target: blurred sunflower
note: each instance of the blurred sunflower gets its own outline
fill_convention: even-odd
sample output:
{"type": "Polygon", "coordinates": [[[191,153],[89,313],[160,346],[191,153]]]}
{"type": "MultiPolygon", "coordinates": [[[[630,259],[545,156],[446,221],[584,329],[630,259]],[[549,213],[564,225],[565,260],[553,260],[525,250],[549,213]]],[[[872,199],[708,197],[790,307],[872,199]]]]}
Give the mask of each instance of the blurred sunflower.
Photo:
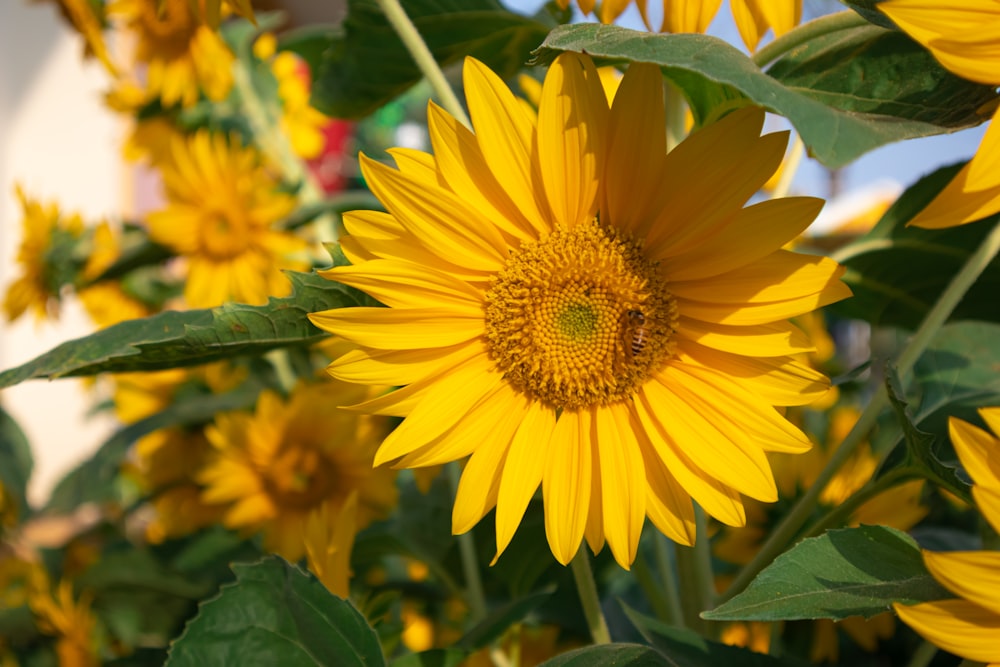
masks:
{"type": "MultiPolygon", "coordinates": [[[[93,284],[80,290],[78,296],[91,318],[98,327],[104,328],[123,321],[145,317],[152,314],[152,309],[146,304],[127,293],[119,280],[108,280],[93,284]]],[[[120,256],[120,241],[115,232],[107,222],[101,222],[93,231],[92,240],[93,248],[80,276],[86,281],[92,281],[102,275],[120,256]]]]}
{"type": "MultiPolygon", "coordinates": [[[[900,28],[929,50],[943,67],[966,79],[991,86],[1000,86],[1000,3],[995,0],[955,0],[945,3],[929,0],[887,0],[876,5],[900,28]]],[[[930,203],[909,224],[926,228],[941,228],[961,225],[1000,212],[1000,121],[1000,106],[993,111],[992,120],[974,157],[930,203]]]]}
{"type": "MultiPolygon", "coordinates": [[[[802,0],[730,0],[729,4],[740,35],[749,50],[755,50],[763,36],[771,29],[777,37],[794,28],[801,20],[802,0]]],[[[721,5],[723,0],[663,0],[662,22],[657,32],[682,33],[705,33],[721,5]]],[[[600,3],[597,14],[601,23],[612,23],[632,4],[632,0],[606,0],[600,3]]],[[[647,0],[635,0],[636,5],[648,29],[654,30],[650,17],[647,0]]],[[[596,0],[575,0],[584,15],[595,12],[596,0]]],[[[564,10],[569,6],[570,0],[556,0],[564,10]]]]}
{"type": "Polygon", "coordinates": [[[85,41],[85,55],[91,55],[97,58],[112,76],[117,76],[117,69],[105,44],[103,32],[106,19],[104,15],[106,5],[102,2],[92,2],[88,0],[52,0],[59,8],[62,15],[78,31],[85,41]]]}
{"type": "Polygon", "coordinates": [[[212,28],[218,28],[222,18],[226,12],[232,12],[257,24],[250,0],[188,0],[191,11],[197,18],[212,28]]]}
{"type": "MultiPolygon", "coordinates": [[[[159,100],[164,108],[179,104],[184,107],[192,106],[202,93],[212,101],[221,101],[229,94],[233,81],[231,73],[234,57],[219,35],[211,28],[200,23],[191,8],[198,5],[187,0],[113,0],[108,9],[109,16],[122,17],[128,30],[136,37],[135,59],[146,67],[146,101],[159,100]]],[[[128,81],[119,83],[128,87],[128,81]]]]}
{"type": "Polygon", "coordinates": [[[303,239],[274,227],[294,209],[295,197],[278,190],[279,184],[265,168],[257,150],[239,145],[238,140],[202,130],[186,138],[179,137],[174,140],[171,161],[161,167],[168,203],[167,207],[148,216],[149,232],[152,239],[169,247],[187,259],[187,274],[184,295],[190,307],[214,307],[228,300],[254,304],[265,303],[268,297],[288,294],[292,286],[282,273],[282,269],[305,270],[310,265],[305,256],[307,245],[303,239]]]}
{"type": "MultiPolygon", "coordinates": [[[[923,551],[924,563],[936,580],[958,597],[908,606],[893,604],[900,619],[933,644],[967,660],[986,663],[992,667],[1000,665],[1000,572],[1000,551],[957,551],[942,553],[923,551]]],[[[993,433],[988,432],[954,417],[949,419],[949,430],[952,442],[961,462],[973,481],[972,494],[983,516],[995,532],[1000,532],[1000,460],[997,456],[1000,446],[1000,407],[979,409],[979,414],[993,433]]]]}
{"type": "Polygon", "coordinates": [[[563,53],[546,75],[536,121],[495,74],[471,57],[465,63],[465,88],[476,134],[431,103],[429,124],[435,155],[396,148],[397,170],[362,156],[362,173],[389,213],[358,211],[346,215],[343,250],[354,265],[329,269],[323,275],[367,292],[390,308],[344,308],[311,314],[314,324],[363,346],[331,364],[330,373],[347,381],[406,387],[357,408],[407,418],[383,443],[374,461],[408,468],[435,465],[469,456],[454,503],[453,531],[466,532],[495,506],[498,556],[507,547],[537,487],[542,486],[547,537],[555,559],[568,564],[585,536],[595,552],[607,541],[622,567],[632,563],[645,516],[679,544],[695,540],[692,500],[729,526],[745,523],[741,494],[771,502],[778,496],[765,451],[803,452],[810,440],[772,406],[808,403],[827,389],[828,379],[792,358],[810,344],[787,319],[849,295],[838,278],[844,270],[831,260],[780,249],[817,215],[821,200],[790,197],[742,207],[780,163],[788,134],[760,136],[764,111],[745,108],[697,132],[666,154],[662,77],[657,67],[633,63],[623,79],[610,109],[598,73],[588,57],[563,53]]]}
{"type": "Polygon", "coordinates": [[[36,322],[58,317],[60,292],[63,286],[75,282],[78,266],[70,258],[78,240],[84,235],[84,222],[78,214],[62,215],[57,204],[53,203],[43,205],[40,201],[28,198],[19,185],[14,188],[22,210],[22,223],[23,237],[18,250],[17,261],[21,267],[21,276],[8,286],[3,305],[8,321],[12,322],[20,318],[29,308],[34,311],[36,322]]]}
{"type": "MultiPolygon", "coordinates": [[[[299,384],[286,401],[272,391],[261,392],[255,413],[235,412],[218,415],[214,424],[205,430],[216,454],[197,477],[204,486],[203,501],[227,506],[223,521],[228,528],[264,533],[264,548],[295,562],[306,552],[303,536],[316,534],[320,527],[309,530],[310,514],[327,504],[326,519],[342,511],[352,493],[357,493],[356,527],[360,530],[377,518],[384,517],[397,501],[394,472],[387,469],[371,470],[375,449],[390,427],[387,418],[362,416],[330,408],[335,405],[358,400],[371,394],[367,390],[333,381],[314,384],[299,384]]],[[[310,538],[310,545],[323,541],[310,538]]]]}
{"type": "Polygon", "coordinates": [[[324,502],[309,514],[305,524],[304,547],[309,568],[331,593],[345,599],[349,596],[350,566],[350,557],[357,529],[358,491],[352,491],[347,497],[338,510],[333,509],[331,501],[324,502]]]}
{"type": "Polygon", "coordinates": [[[61,667],[97,667],[102,664],[96,649],[95,635],[97,628],[97,621],[91,609],[92,596],[86,593],[82,594],[77,598],[74,594],[72,582],[63,579],[53,591],[47,586],[29,591],[28,604],[35,616],[38,627],[43,633],[56,637],[56,653],[61,667]]]}

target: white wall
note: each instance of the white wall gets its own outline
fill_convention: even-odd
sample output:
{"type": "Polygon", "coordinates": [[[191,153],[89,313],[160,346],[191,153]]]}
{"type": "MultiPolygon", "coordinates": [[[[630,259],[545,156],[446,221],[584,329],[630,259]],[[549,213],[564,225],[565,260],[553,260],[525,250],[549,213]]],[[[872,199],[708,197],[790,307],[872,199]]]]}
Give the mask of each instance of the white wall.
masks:
{"type": "MultiPolygon", "coordinates": [[[[64,210],[77,210],[89,221],[123,210],[128,201],[127,173],[118,153],[125,126],[102,107],[101,96],[110,81],[97,61],[82,62],[82,40],[64,25],[51,3],[29,3],[25,0],[0,0],[0,293],[18,274],[14,261],[21,236],[21,215],[13,184],[19,181],[29,196],[58,201],[64,210]]],[[[0,391],[0,403],[23,426],[35,453],[35,471],[28,497],[36,504],[42,501],[60,476],[96,448],[113,427],[110,418],[87,418],[92,400],[85,395],[81,380],[35,381],[0,391]]],[[[36,325],[30,313],[13,325],[0,318],[0,369],[20,364],[66,340],[87,334],[92,328],[78,303],[66,303],[59,322],[36,325]]]]}

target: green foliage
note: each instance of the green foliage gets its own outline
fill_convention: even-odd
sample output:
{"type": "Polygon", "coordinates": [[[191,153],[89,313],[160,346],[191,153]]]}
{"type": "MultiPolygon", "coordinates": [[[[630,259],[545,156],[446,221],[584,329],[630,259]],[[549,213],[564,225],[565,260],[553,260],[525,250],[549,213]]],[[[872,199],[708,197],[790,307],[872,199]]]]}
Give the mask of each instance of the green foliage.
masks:
{"type": "Polygon", "coordinates": [[[863,526],[856,528],[832,530],[818,538],[807,538],[780,556],[757,576],[747,589],[715,609],[702,614],[703,618],[715,621],[746,620],[770,621],[825,618],[839,620],[858,615],[868,618],[888,610],[893,602],[912,604],[952,597],[933,578],[924,566],[917,544],[905,533],[883,526],[863,526]]]}
{"type": "MultiPolygon", "coordinates": [[[[348,16],[340,33],[332,30],[327,33],[329,40],[315,74],[311,103],[324,113],[341,118],[359,118],[367,115],[399,95],[424,77],[374,0],[350,0],[348,16]]],[[[508,11],[496,0],[403,0],[402,5],[437,61],[444,66],[459,63],[466,55],[477,58],[505,77],[512,75],[523,65],[530,51],[545,37],[548,27],[534,19],[508,11]]],[[[314,37],[310,49],[313,53],[318,50],[314,37]]]]}
{"type": "Polygon", "coordinates": [[[20,427],[7,411],[0,407],[0,488],[16,506],[11,518],[19,522],[26,516],[29,510],[26,496],[27,486],[33,470],[33,459],[30,444],[20,427]]]}
{"type": "Polygon", "coordinates": [[[219,308],[165,312],[142,319],[123,322],[85,337],[65,343],[23,365],[0,373],[0,387],[11,386],[29,379],[89,375],[104,372],[148,371],[202,364],[243,355],[259,355],[273,349],[294,345],[310,345],[328,336],[308,322],[307,315],[312,312],[371,303],[364,295],[354,289],[324,279],[314,273],[286,272],[295,290],[290,297],[270,298],[266,305],[256,306],[228,303],[219,308]]]}
{"type": "Polygon", "coordinates": [[[202,604],[199,613],[171,647],[167,667],[201,666],[206,664],[256,666],[314,667],[331,665],[377,667],[385,664],[376,635],[352,604],[333,595],[313,576],[277,557],[269,557],[255,564],[235,564],[236,583],[224,587],[218,596],[202,604]]]}
{"type": "Polygon", "coordinates": [[[818,53],[806,52],[804,60],[843,56],[843,50],[853,50],[850,64],[842,65],[838,77],[816,79],[824,88],[806,93],[795,84],[802,81],[805,64],[794,53],[782,68],[791,79],[789,86],[761,71],[743,53],[720,39],[705,35],[679,34],[651,34],[618,27],[593,24],[577,24],[555,28],[536,52],[538,62],[553,60],[560,51],[576,51],[615,61],[645,62],[661,65],[666,76],[685,88],[697,91],[692,96],[702,96],[701,86],[723,86],[744,96],[750,102],[786,117],[796,128],[812,156],[831,168],[842,167],[874,148],[905,139],[943,133],[985,121],[964,104],[967,95],[983,100],[984,88],[947,74],[935,63],[924,62],[910,71],[912,57],[884,71],[885,45],[868,45],[873,40],[900,40],[872,26],[849,31],[846,44],[833,43],[818,53]],[[899,104],[893,92],[899,88],[899,76],[912,81],[913,89],[907,93],[934,100],[933,104],[899,104]]]}
{"type": "Polygon", "coordinates": [[[586,647],[565,653],[542,663],[541,667],[667,667],[674,664],[667,658],[653,649],[644,646],[624,643],[616,643],[586,647]]]}

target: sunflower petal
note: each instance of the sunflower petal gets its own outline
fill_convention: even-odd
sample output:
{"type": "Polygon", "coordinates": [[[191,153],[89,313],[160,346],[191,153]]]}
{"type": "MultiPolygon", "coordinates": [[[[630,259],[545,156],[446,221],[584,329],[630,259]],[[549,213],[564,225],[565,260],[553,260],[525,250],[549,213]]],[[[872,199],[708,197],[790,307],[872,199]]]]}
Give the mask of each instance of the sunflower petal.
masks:
{"type": "Polygon", "coordinates": [[[592,454],[589,439],[585,435],[590,432],[590,413],[585,410],[564,412],[557,421],[546,455],[543,490],[546,535],[551,550],[557,561],[564,565],[568,564],[578,550],[584,534],[592,489],[592,454]]]}

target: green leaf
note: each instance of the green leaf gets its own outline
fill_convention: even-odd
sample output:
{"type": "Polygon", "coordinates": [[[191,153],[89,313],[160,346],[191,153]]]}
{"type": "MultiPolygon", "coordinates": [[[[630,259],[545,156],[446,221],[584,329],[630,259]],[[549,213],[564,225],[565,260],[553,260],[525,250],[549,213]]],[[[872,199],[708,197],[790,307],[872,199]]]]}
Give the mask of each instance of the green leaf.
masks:
{"type": "Polygon", "coordinates": [[[468,655],[466,651],[452,648],[446,649],[434,649],[417,653],[412,653],[401,657],[391,662],[389,667],[459,667],[468,655]]]}
{"type": "MultiPolygon", "coordinates": [[[[348,16],[344,22],[342,34],[331,33],[313,84],[311,104],[326,114],[343,118],[359,118],[369,114],[402,93],[424,77],[374,0],[350,0],[348,16]]],[[[532,48],[541,42],[548,30],[547,26],[534,19],[508,11],[496,0],[403,0],[401,4],[437,61],[443,66],[460,62],[466,55],[476,57],[504,77],[512,76],[523,64],[532,48]]]]}
{"type": "Polygon", "coordinates": [[[262,387],[257,383],[249,382],[236,389],[222,394],[193,396],[174,403],[162,411],[121,429],[99,447],[93,455],[58,482],[51,495],[45,510],[60,513],[72,512],[85,502],[105,502],[118,498],[114,484],[129,447],[139,438],[156,430],[172,426],[188,426],[202,424],[211,421],[218,412],[241,409],[253,405],[262,387]]]}
{"type": "Polygon", "coordinates": [[[703,618],[716,621],[743,620],[769,621],[826,618],[838,620],[857,615],[868,618],[888,610],[892,602],[911,604],[954,597],[939,585],[925,568],[917,544],[906,533],[882,526],[862,526],[857,528],[831,530],[822,536],[803,540],[763,570],[745,591],[715,609],[702,614],[703,618]]]}
{"type": "Polygon", "coordinates": [[[848,6],[871,23],[886,28],[893,28],[895,27],[891,20],[884,14],[876,8],[881,0],[839,0],[844,4],[848,6]]]}
{"type": "MultiPolygon", "coordinates": [[[[893,326],[915,329],[957,273],[1000,219],[997,215],[975,223],[943,229],[925,229],[905,226],[947,184],[962,165],[955,165],[940,169],[921,179],[904,193],[869,233],[835,253],[832,257],[848,267],[844,279],[855,295],[830,307],[832,311],[842,316],[867,321],[875,325],[893,326]]],[[[1000,290],[1000,259],[994,259],[967,293],[951,315],[952,320],[973,319],[1000,321],[1000,308],[996,307],[996,295],[1000,290]]]]}
{"type": "Polygon", "coordinates": [[[325,279],[314,273],[285,272],[293,284],[293,295],[282,298],[270,298],[266,305],[256,306],[228,303],[213,309],[164,312],[147,318],[120,323],[85,337],[67,342],[18,367],[0,373],[0,387],[12,386],[28,379],[89,375],[105,372],[147,371],[202,364],[243,355],[259,355],[269,350],[292,345],[308,345],[328,336],[311,324],[306,316],[312,312],[342,307],[372,304],[370,299],[354,289],[325,279]]]}
{"type": "Polygon", "coordinates": [[[199,612],[171,647],[166,667],[201,667],[205,665],[238,665],[245,667],[282,665],[282,667],[353,666],[378,667],[386,664],[376,634],[350,602],[334,597],[315,577],[273,555],[255,564],[234,564],[236,582],[223,587],[218,596],[202,604],[199,612]]]}
{"type": "MultiPolygon", "coordinates": [[[[654,63],[662,67],[667,77],[677,80],[675,72],[697,75],[714,85],[728,86],[764,108],[786,117],[795,127],[813,156],[831,168],[844,166],[863,154],[882,145],[905,139],[944,133],[985,121],[983,117],[963,118],[960,125],[944,125],[911,118],[838,109],[785,85],[763,72],[735,47],[715,37],[690,34],[651,34],[610,25],[576,24],[555,28],[536,52],[538,61],[550,61],[562,51],[586,52],[598,58],[625,61],[654,63]]],[[[856,84],[872,95],[873,83],[847,79],[836,84],[842,102],[856,84]]],[[[871,107],[877,102],[870,98],[863,105],[871,107]]],[[[928,94],[947,96],[944,92],[924,91],[928,94]]],[[[892,81],[894,91],[899,85],[899,81],[892,81]]],[[[903,111],[898,105],[893,110],[903,111]]]]}
{"type": "Polygon", "coordinates": [[[615,643],[582,648],[563,654],[542,663],[539,667],[670,667],[672,663],[665,657],[653,649],[635,644],[615,643]]]}
{"type": "Polygon", "coordinates": [[[147,590],[172,596],[197,600],[212,592],[212,586],[167,569],[149,552],[141,549],[132,548],[125,550],[107,552],[78,578],[78,584],[83,588],[99,592],[104,590],[118,588],[132,590],[147,590]]]}
{"type": "Polygon", "coordinates": [[[729,667],[777,667],[795,664],[786,659],[780,660],[776,658],[747,650],[710,641],[693,631],[685,628],[668,626],[656,619],[639,613],[621,601],[618,601],[625,615],[646,641],[669,659],[669,664],[679,667],[715,667],[719,665],[725,665],[729,667]]]}
{"type": "Polygon", "coordinates": [[[969,82],[943,68],[928,50],[903,33],[869,25],[823,34],[786,54],[769,68],[767,73],[788,88],[837,109],[860,113],[875,114],[929,123],[945,128],[956,128],[977,125],[988,119],[979,110],[997,98],[995,88],[969,82]]]}
{"type": "Polygon", "coordinates": [[[455,647],[473,652],[488,645],[500,637],[511,625],[524,619],[526,615],[534,610],[551,597],[556,587],[551,586],[546,589],[508,603],[491,613],[473,628],[455,644],[455,647]]]}
{"type": "Polygon", "coordinates": [[[30,510],[26,495],[27,487],[33,468],[33,459],[30,446],[25,435],[15,420],[0,406],[0,487],[16,505],[15,514],[18,523],[22,522],[30,510]]]}

